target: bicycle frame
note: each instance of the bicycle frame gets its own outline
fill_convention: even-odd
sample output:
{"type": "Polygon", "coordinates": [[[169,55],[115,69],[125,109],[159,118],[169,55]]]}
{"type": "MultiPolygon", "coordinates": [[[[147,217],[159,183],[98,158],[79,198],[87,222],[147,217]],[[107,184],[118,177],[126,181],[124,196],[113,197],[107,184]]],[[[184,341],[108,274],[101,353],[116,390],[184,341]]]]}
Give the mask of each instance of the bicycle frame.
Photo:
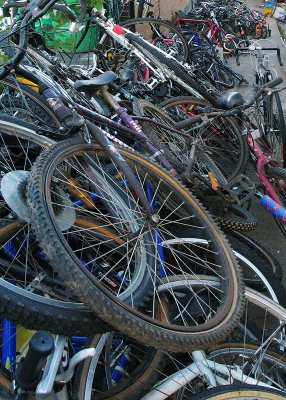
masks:
{"type": "Polygon", "coordinates": [[[270,165],[272,166],[275,165],[275,160],[272,159],[265,155],[263,150],[257,139],[253,137],[251,131],[244,135],[248,145],[251,152],[257,160],[256,167],[257,173],[261,182],[265,188],[269,196],[276,202],[280,205],[283,206],[282,202],[277,195],[275,190],[263,172],[264,168],[270,165]]]}
{"type": "MultiPolygon", "coordinates": [[[[133,33],[124,27],[119,33],[116,33],[117,29],[116,29],[112,19],[106,20],[108,21],[104,21],[99,17],[95,18],[96,23],[102,27],[105,30],[106,34],[102,35],[101,39],[99,43],[99,49],[107,36],[107,35],[111,37],[124,48],[137,57],[145,64],[154,75],[154,77],[152,77],[144,84],[152,91],[158,84],[171,80],[177,83],[191,94],[199,98],[203,98],[196,90],[192,88],[184,82],[181,78],[177,76],[165,66],[163,65],[145,49],[141,48],[135,44],[131,44],[124,36],[125,33],[133,33]]],[[[156,46],[156,49],[176,63],[179,62],[171,55],[166,53],[156,46]]],[[[142,38],[150,47],[152,44],[142,38]]]]}
{"type": "Polygon", "coordinates": [[[202,33],[208,37],[212,43],[216,45],[221,47],[223,45],[222,44],[218,36],[221,32],[225,33],[225,31],[217,24],[213,22],[209,19],[202,19],[182,18],[177,18],[176,20],[176,24],[180,29],[183,33],[183,30],[181,24],[182,23],[197,24],[202,23],[207,25],[207,27],[203,29],[202,33]]]}

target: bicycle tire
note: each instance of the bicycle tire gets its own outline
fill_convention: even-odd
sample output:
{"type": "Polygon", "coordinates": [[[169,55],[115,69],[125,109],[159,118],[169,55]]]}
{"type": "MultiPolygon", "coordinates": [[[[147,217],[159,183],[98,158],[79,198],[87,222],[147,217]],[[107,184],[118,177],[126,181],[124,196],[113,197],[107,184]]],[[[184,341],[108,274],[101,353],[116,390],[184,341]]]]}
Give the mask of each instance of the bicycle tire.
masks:
{"type": "MultiPolygon", "coordinates": [[[[8,318],[12,321],[32,329],[45,329],[57,334],[68,335],[74,332],[74,334],[86,334],[88,331],[92,333],[94,328],[102,332],[106,330],[106,325],[95,318],[94,314],[80,303],[60,301],[54,298],[47,298],[35,293],[26,290],[20,286],[17,287],[5,279],[13,278],[7,271],[11,266],[11,262],[3,259],[3,250],[0,259],[1,273],[0,284],[1,288],[0,293],[0,315],[8,318]]],[[[19,147],[24,149],[23,145],[24,141],[40,146],[43,148],[47,147],[55,142],[51,139],[37,134],[35,130],[38,128],[31,124],[6,115],[0,116],[1,145],[5,134],[9,139],[7,141],[11,146],[13,138],[19,147]]],[[[2,225],[1,230],[1,249],[4,242],[7,242],[9,237],[16,237],[16,231],[23,232],[23,221],[14,221],[10,219],[7,226],[2,225]]],[[[13,151],[9,157],[14,168],[15,168],[12,158],[15,151],[13,151]]],[[[22,161],[25,165],[25,157],[22,156],[22,161]]],[[[16,258],[14,258],[13,265],[16,264],[16,258]]],[[[27,162],[27,168],[31,165],[27,162]]],[[[9,145],[4,145],[8,149],[9,145]]],[[[2,206],[3,200],[0,201],[2,206]]],[[[7,163],[3,164],[7,167],[7,163]]],[[[3,159],[3,152],[1,156],[3,159]]]]}
{"type": "Polygon", "coordinates": [[[266,135],[267,142],[271,149],[274,153],[281,152],[277,156],[281,161],[282,165],[281,166],[285,167],[286,163],[286,156],[285,158],[286,150],[286,124],[284,116],[283,111],[281,100],[279,93],[276,93],[268,98],[269,105],[271,109],[268,106],[264,111],[264,121],[266,128],[265,137],[266,135]],[[268,125],[270,129],[267,129],[268,125]],[[277,142],[276,144],[275,139],[277,142]]]}
{"type": "MultiPolygon", "coordinates": [[[[280,389],[280,393],[285,395],[285,387],[282,387],[283,381],[283,371],[286,367],[285,358],[282,353],[274,347],[274,351],[268,348],[259,356],[259,343],[253,342],[233,342],[230,337],[230,343],[223,343],[213,346],[211,345],[206,355],[206,359],[210,362],[218,365],[218,371],[211,365],[210,369],[212,370],[217,386],[216,388],[225,387],[225,385],[219,381],[219,378],[225,375],[219,373],[219,366],[224,365],[229,369],[229,375],[227,381],[232,382],[232,387],[238,384],[247,385],[247,381],[240,382],[240,378],[232,376],[231,365],[234,369],[234,365],[242,369],[241,374],[241,379],[250,377],[254,377],[254,383],[251,384],[252,389],[259,387],[264,387],[263,384],[267,384],[266,380],[269,376],[273,378],[272,385],[274,387],[269,389],[276,391],[280,389]],[[247,366],[242,366],[248,362],[249,360],[254,369],[255,365],[259,364],[259,369],[254,375],[247,366]],[[275,378],[278,380],[281,375],[280,387],[275,386],[275,378]],[[258,351],[256,356],[255,351],[258,351]],[[246,372],[243,374],[243,369],[246,372]]],[[[192,386],[187,384],[186,387],[181,389],[174,397],[174,399],[179,400],[188,398],[188,392],[192,391],[192,386]]],[[[201,393],[205,393],[205,389],[194,394],[196,399],[201,393]]]]}
{"type": "MultiPolygon", "coordinates": [[[[79,373],[84,375],[80,377],[77,373],[77,377],[81,382],[81,398],[85,398],[84,394],[88,399],[93,391],[92,400],[99,400],[103,398],[111,398],[107,396],[110,391],[104,392],[104,388],[102,394],[98,389],[98,382],[99,378],[95,379],[95,389],[96,390],[92,391],[91,386],[91,381],[88,383],[86,383],[86,376],[89,376],[97,368],[96,363],[91,365],[90,359],[84,362],[86,365],[84,374],[81,366],[79,373]],[[90,370],[87,374],[88,368],[90,370]]],[[[133,386],[131,384],[123,397],[119,390],[115,396],[116,386],[111,390],[115,390],[112,392],[114,398],[119,399],[125,398],[127,392],[131,399],[141,399],[144,393],[145,392],[141,391],[138,397],[136,393],[137,385],[133,386]],[[135,391],[132,390],[135,389],[135,391]]],[[[230,344],[234,339],[235,335],[233,332],[230,337],[230,342],[223,343],[209,347],[208,350],[210,352],[226,346],[230,347],[232,345],[230,344]]],[[[274,339],[273,348],[275,352],[267,350],[267,354],[275,357],[280,360],[280,354],[277,354],[277,350],[279,346],[275,344],[275,340],[274,339]]],[[[271,302],[268,306],[265,301],[268,298],[263,295],[261,297],[261,303],[257,303],[262,307],[266,307],[266,313],[271,307],[271,302]]],[[[181,279],[186,279],[185,277],[181,277],[172,277],[171,281],[165,284],[174,284],[174,288],[178,283],[179,285],[181,279]]],[[[150,374],[150,379],[152,379],[153,375],[158,376],[159,368],[155,368],[152,372],[152,367],[149,363],[150,368],[147,367],[150,374]]],[[[142,383],[142,390],[145,382],[145,380],[148,379],[145,374],[143,380],[137,375],[138,380],[142,383]]],[[[161,369],[161,377],[159,376],[160,381],[166,378],[166,373],[161,369]]],[[[249,297],[249,301],[251,302],[251,289],[246,288],[246,292],[249,297]]],[[[254,344],[247,346],[253,350],[257,349],[257,343],[252,343],[254,344]]],[[[178,364],[179,368],[183,368],[184,366],[178,357],[178,364]]],[[[194,285],[199,284],[199,276],[194,281],[194,285]]],[[[241,340],[245,341],[246,337],[243,333],[241,340]]],[[[233,347],[238,347],[240,342],[235,343],[233,347]]],[[[187,357],[185,361],[189,363],[191,358],[187,357]]],[[[126,378],[127,379],[126,384],[131,377],[128,374],[126,378]]],[[[181,397],[173,397],[172,395],[171,399],[181,399],[181,397]]],[[[176,359],[172,354],[172,361],[174,360],[176,365],[176,359]]],[[[254,340],[251,336],[246,340],[254,340]]],[[[284,363],[285,365],[285,357],[282,352],[284,363]]],[[[210,279],[208,284],[212,284],[212,279],[210,279]]],[[[158,392],[168,394],[163,390],[158,392]]],[[[206,283],[209,277],[205,276],[206,283]]],[[[168,367],[167,372],[169,376],[170,372],[168,367]]],[[[175,377],[174,382],[178,383],[175,377]]],[[[201,389],[201,385],[198,385],[198,388],[201,389]]],[[[244,344],[239,345],[244,348],[244,344]]],[[[244,354],[243,350],[239,353],[244,354]]],[[[205,382],[207,387],[208,381],[205,382]]],[[[144,389],[147,389],[147,385],[146,385],[144,389]]],[[[196,384],[192,387],[196,388],[196,384]]],[[[259,261],[257,265],[261,266],[260,265],[259,261]]],[[[229,371],[231,374],[231,367],[229,371]]],[[[253,293],[257,293],[254,290],[253,293]]],[[[245,328],[242,326],[243,330],[245,328]]],[[[214,368],[214,373],[216,371],[214,368]]],[[[73,400],[77,400],[77,398],[73,400]]],[[[192,279],[192,277],[189,278],[192,279]]]]}
{"type": "Polygon", "coordinates": [[[242,207],[236,205],[232,205],[229,210],[225,214],[222,210],[221,216],[217,216],[215,212],[214,217],[216,221],[222,229],[229,231],[244,232],[250,232],[255,230],[257,226],[258,222],[257,218],[255,217],[253,213],[242,207]],[[233,217],[229,216],[228,217],[228,213],[233,214],[233,217]]]}
{"type": "MultiPolygon", "coordinates": [[[[260,329],[261,339],[261,344],[266,340],[277,327],[284,323],[285,319],[285,309],[262,294],[252,289],[246,287],[245,291],[247,302],[247,307],[244,314],[246,317],[247,321],[241,323],[242,332],[242,336],[240,336],[241,343],[243,343],[248,335],[246,331],[248,330],[248,323],[253,323],[253,316],[248,316],[249,312],[248,306],[251,305],[255,307],[254,312],[257,312],[257,306],[260,308],[263,315],[259,317],[254,313],[254,319],[261,319],[261,325],[260,329]],[[271,328],[268,332],[265,326],[266,322],[266,318],[270,318],[269,323],[271,328]],[[279,320],[274,325],[273,323],[272,317],[279,320]]],[[[169,396],[173,399],[186,399],[188,394],[192,394],[194,397],[194,390],[202,388],[201,384],[197,385],[197,380],[194,381],[195,385],[192,385],[195,373],[201,375],[205,387],[209,387],[209,378],[205,379],[205,375],[199,367],[199,372],[194,372],[193,368],[189,368],[190,360],[187,356],[187,367],[179,363],[179,370],[172,374],[168,380],[164,374],[162,381],[151,390],[145,398],[152,398],[158,395],[158,398],[163,399],[169,396]],[[186,388],[186,383],[191,381],[189,392],[183,397],[176,397],[175,393],[182,388],[186,388]]],[[[226,378],[222,384],[225,385],[227,381],[228,374],[231,374],[235,369],[231,366],[228,370],[228,372],[220,371],[216,365],[210,365],[213,372],[218,374],[220,378],[226,378]]],[[[284,349],[283,340],[283,335],[280,335],[279,342],[273,341],[275,347],[276,349],[280,342],[284,349]]],[[[237,380],[248,377],[248,370],[244,377],[241,372],[238,373],[237,380]]],[[[255,378],[252,380],[253,384],[251,385],[252,389],[259,383],[255,378]]],[[[196,398],[201,400],[200,391],[196,398]]],[[[230,336],[230,340],[233,340],[235,333],[230,336]]],[[[173,282],[176,286],[180,282],[173,282]]],[[[212,284],[210,279],[208,284],[212,284]]],[[[212,283],[215,284],[215,278],[212,283]]],[[[258,342],[260,339],[255,338],[258,342]]],[[[222,346],[227,345],[228,344],[222,344],[222,346]]],[[[220,347],[220,343],[216,346],[220,347]]],[[[268,341],[268,347],[270,344],[268,341]]],[[[251,339],[252,335],[249,336],[251,339]]]]}
{"type": "MultiPolygon", "coordinates": [[[[185,153],[180,160],[180,148],[174,149],[168,142],[168,127],[176,129],[175,123],[166,114],[150,103],[140,100],[134,102],[133,105],[134,114],[144,116],[145,114],[141,107],[143,102],[147,107],[152,106],[153,118],[159,122],[166,124],[166,128],[159,127],[149,122],[142,122],[142,126],[145,134],[155,146],[163,155],[175,169],[177,173],[183,173],[185,170],[187,165],[185,153]],[[140,108],[138,106],[140,102],[140,108]],[[178,153],[176,155],[176,149],[178,153]]],[[[219,167],[211,157],[205,152],[198,151],[195,156],[193,170],[203,174],[203,171],[210,171],[217,177],[219,181],[224,183],[228,180],[224,175],[219,167]]],[[[185,143],[185,139],[178,134],[170,132],[169,137],[177,137],[180,144],[185,143]]],[[[136,121],[136,116],[134,118],[136,121]]]]}
{"type": "Polygon", "coordinates": [[[61,125],[51,109],[47,104],[42,96],[35,90],[38,87],[31,82],[32,87],[28,84],[21,83],[8,77],[0,81],[1,85],[0,114],[16,116],[45,128],[57,127],[61,125]]]}
{"type": "MultiPolygon", "coordinates": [[[[174,325],[176,329],[164,326],[164,332],[162,336],[162,324],[157,321],[153,312],[151,321],[148,316],[123,303],[105,288],[102,283],[95,279],[70,251],[63,234],[63,239],[55,227],[55,222],[47,210],[49,186],[46,179],[52,172],[53,164],[56,168],[57,161],[72,151],[76,154],[90,152],[101,156],[103,163],[106,156],[97,146],[88,146],[76,141],[62,142],[55,148],[43,153],[35,164],[28,187],[28,200],[32,207],[33,218],[35,222],[34,229],[38,239],[52,261],[55,269],[61,264],[58,274],[63,275],[68,286],[79,292],[80,298],[104,320],[108,320],[117,329],[134,339],[155,347],[166,348],[171,351],[185,351],[190,348],[202,346],[210,340],[219,340],[218,336],[223,336],[236,325],[238,316],[242,313],[243,298],[242,294],[243,288],[236,264],[228,252],[225,242],[209,218],[204,219],[206,214],[190,194],[168,174],[159,168],[153,163],[135,153],[120,149],[121,154],[133,168],[136,164],[135,175],[140,177],[141,173],[148,175],[146,171],[152,171],[152,177],[150,181],[152,186],[156,187],[159,178],[162,186],[164,181],[168,186],[175,185],[177,192],[169,192],[169,196],[184,196],[184,206],[188,204],[190,216],[195,212],[199,224],[206,224],[209,235],[213,235],[212,246],[221,246],[218,262],[224,264],[219,268],[222,274],[225,266],[228,271],[227,286],[232,285],[232,289],[226,287],[227,296],[227,305],[223,306],[223,302],[220,308],[216,313],[216,322],[208,319],[207,326],[205,322],[200,326],[186,326],[187,334],[180,332],[180,325],[174,325]],[[80,277],[81,284],[78,288],[76,276],[80,277]],[[229,260],[226,266],[224,262],[225,256],[229,260]],[[60,255],[61,260],[60,264],[56,261],[60,255]],[[200,335],[191,332],[200,330],[200,335]],[[95,295],[97,301],[91,301],[95,295]],[[206,327],[212,326],[211,331],[206,327]],[[75,279],[70,279],[73,274],[75,279]],[[217,336],[217,328],[220,332],[217,336]],[[224,318],[221,314],[226,314],[224,318]]],[[[172,246],[172,252],[177,250],[172,246]]],[[[164,225],[164,232],[168,229],[164,225]]],[[[223,292],[223,301],[226,299],[223,292]]],[[[144,178],[144,182],[149,178],[144,178]]]]}
{"type": "MultiPolygon", "coordinates": [[[[253,38],[255,39],[259,39],[263,38],[263,30],[264,26],[261,21],[260,21],[256,23],[255,28],[254,34],[253,38]],[[258,25],[258,30],[257,28],[258,25]]],[[[267,36],[267,30],[266,32],[266,38],[267,36]]]]}
{"type": "MultiPolygon", "coordinates": [[[[223,146],[221,149],[221,157],[216,153],[219,158],[217,164],[221,166],[225,160],[225,155],[227,151],[230,152],[228,157],[229,163],[225,169],[221,167],[220,168],[228,180],[232,179],[236,176],[245,172],[249,156],[249,149],[246,142],[241,135],[241,130],[234,118],[222,118],[215,121],[213,126],[214,128],[214,132],[218,131],[218,134],[226,135],[225,138],[229,137],[228,141],[232,144],[229,150],[224,146],[227,144],[225,140],[223,146]],[[235,148],[231,149],[233,145],[235,148]],[[235,153],[231,154],[233,150],[235,153]]],[[[169,99],[159,104],[159,108],[161,108],[168,113],[175,122],[179,122],[183,119],[190,117],[187,115],[188,107],[190,107],[192,113],[203,113],[205,108],[209,108],[209,103],[202,99],[195,98],[190,96],[183,96],[169,99]],[[187,106],[186,111],[182,110],[182,108],[178,109],[181,106],[187,106]],[[174,109],[174,113],[171,109],[175,107],[179,107],[174,109]],[[195,110],[197,106],[198,110],[195,110]]],[[[216,146],[220,146],[218,142],[216,146]]],[[[212,149],[213,153],[214,149],[212,149]]]]}
{"type": "Polygon", "coordinates": [[[261,268],[261,272],[268,277],[273,277],[281,282],[283,276],[282,267],[275,257],[263,246],[251,237],[242,233],[238,232],[231,232],[227,234],[227,237],[230,242],[232,247],[236,250],[244,255],[254,263],[256,263],[257,258],[259,261],[259,268],[261,268]]]}
{"type": "Polygon", "coordinates": [[[137,13],[137,18],[142,18],[144,9],[144,6],[145,0],[139,0],[138,8],[137,13]]]}
{"type": "MultiPolygon", "coordinates": [[[[97,376],[92,376],[96,371],[96,366],[93,365],[93,359],[86,360],[77,368],[74,379],[73,394],[72,400],[80,400],[88,397],[92,399],[101,400],[113,398],[119,400],[140,400],[144,394],[156,384],[160,377],[160,373],[165,365],[167,357],[162,351],[149,347],[144,346],[141,353],[140,344],[131,341],[119,332],[117,336],[120,340],[125,340],[131,349],[129,353],[129,361],[131,361],[134,353],[137,364],[133,371],[129,369],[128,376],[121,382],[110,388],[104,388],[104,375],[100,379],[98,392],[94,387],[92,383],[98,381],[97,376]],[[132,354],[132,346],[135,347],[132,354]],[[145,347],[145,352],[143,352],[145,347]]],[[[88,347],[97,348],[103,336],[98,335],[90,340],[88,347]]],[[[103,365],[105,360],[102,360],[103,365]]]]}
{"type": "Polygon", "coordinates": [[[125,34],[125,37],[132,43],[136,43],[136,45],[140,47],[152,56],[159,60],[162,64],[169,68],[174,74],[176,76],[183,80],[185,84],[184,87],[181,85],[182,89],[194,95],[198,95],[197,94],[210,102],[210,103],[215,106],[219,104],[216,101],[216,96],[219,93],[212,93],[206,90],[192,78],[189,74],[185,72],[182,66],[174,60],[165,56],[164,54],[159,51],[156,47],[151,45],[143,40],[141,38],[130,32],[125,34]]]}
{"type": "MultiPolygon", "coordinates": [[[[163,367],[168,355],[157,350],[150,359],[146,357],[147,353],[144,357],[145,361],[139,360],[138,353],[135,348],[135,356],[141,364],[137,366],[136,373],[129,372],[121,383],[108,390],[102,389],[98,385],[100,378],[93,376],[93,380],[97,388],[93,389],[91,376],[95,372],[96,367],[90,359],[84,361],[84,363],[77,368],[75,376],[75,394],[73,400],[78,400],[91,397],[92,399],[101,400],[108,398],[115,398],[119,400],[123,399],[126,400],[141,399],[144,394],[153,386],[156,381],[166,378],[163,367]]],[[[250,255],[255,264],[260,268],[264,265],[251,250],[247,247],[248,252],[245,253],[245,247],[241,248],[236,245],[242,243],[238,241],[234,245],[235,254],[239,251],[246,256],[250,255]]],[[[272,275],[268,267],[262,269],[262,271],[267,273],[267,279],[271,281],[272,275]]],[[[99,343],[100,337],[96,336],[92,341],[92,347],[99,343]]],[[[253,274],[247,282],[247,284],[253,283],[253,274]]],[[[244,273],[246,267],[251,269],[251,264],[242,269],[244,273]]],[[[214,346],[214,350],[225,344],[214,346]]],[[[285,297],[285,292],[281,291],[282,297],[285,297]]],[[[230,346],[229,342],[224,346],[230,346]]],[[[179,360],[179,365],[183,365],[179,360]]],[[[150,350],[146,350],[150,354],[150,350]]],[[[253,339],[250,336],[249,340],[253,339]]],[[[240,263],[242,261],[239,257],[240,263]]],[[[132,358],[132,351],[130,355],[132,358]]]]}
{"type": "Polygon", "coordinates": [[[286,397],[277,390],[268,388],[262,386],[244,385],[226,385],[209,389],[197,395],[190,397],[185,400],[234,400],[239,399],[248,400],[282,400],[286,397]]]}
{"type": "Polygon", "coordinates": [[[261,37],[262,39],[266,39],[268,36],[268,30],[266,26],[264,25],[262,25],[261,33],[261,37]]]}
{"type": "MultiPolygon", "coordinates": [[[[168,125],[172,128],[176,129],[176,125],[174,121],[162,112],[154,105],[143,100],[136,100],[133,104],[133,108],[135,115],[147,116],[152,118],[161,123],[166,124],[166,129],[161,129],[150,123],[142,122],[145,134],[151,141],[163,154],[178,173],[183,173],[187,165],[187,161],[183,166],[183,155],[179,148],[174,155],[173,147],[176,147],[171,138],[169,143],[168,137],[176,138],[177,134],[168,133],[168,125]]],[[[249,232],[255,230],[258,222],[255,216],[249,211],[238,206],[234,205],[225,210],[212,204],[213,197],[209,196],[207,202],[202,201],[212,215],[216,222],[222,229],[244,232],[249,232]]],[[[193,170],[203,173],[203,170],[210,171],[217,177],[219,182],[223,184],[228,180],[223,175],[220,167],[207,153],[207,145],[204,146],[204,152],[196,152],[193,170]]],[[[186,142],[182,136],[177,142],[186,142]]],[[[190,187],[190,190],[196,194],[195,188],[190,187]]],[[[218,203],[217,199],[214,199],[215,203],[218,203]]],[[[211,142],[209,147],[212,147],[211,142]]],[[[203,139],[201,134],[201,140],[203,139]]]]}
{"type": "MultiPolygon", "coordinates": [[[[150,123],[151,122],[138,121],[141,126],[142,126],[144,133],[150,140],[163,154],[163,155],[178,172],[182,172],[182,164],[169,148],[162,142],[158,136],[157,131],[161,129],[154,124],[150,123]]],[[[170,118],[163,112],[154,105],[148,102],[140,100],[136,100],[132,102],[133,115],[135,115],[134,119],[136,122],[136,116],[146,116],[144,110],[144,104],[150,105],[154,113],[152,117],[157,121],[165,125],[167,130],[168,125],[169,126],[175,129],[175,122],[170,118]]]]}
{"type": "MultiPolygon", "coordinates": [[[[284,355],[277,347],[273,349],[271,347],[266,350],[262,356],[263,357],[260,361],[260,370],[256,374],[252,374],[247,371],[247,375],[254,376],[255,380],[260,383],[268,383],[267,377],[271,376],[273,380],[271,383],[274,390],[281,390],[285,397],[286,388],[282,376],[285,378],[286,364],[284,355]],[[281,373],[281,382],[276,382],[274,378],[279,379],[281,373]],[[279,364],[279,371],[273,367],[278,367],[279,364]]],[[[259,348],[259,343],[249,343],[227,343],[219,345],[208,354],[208,359],[212,359],[214,361],[223,359],[224,361],[229,359],[231,360],[228,364],[240,365],[244,362],[241,360],[247,360],[248,358],[254,358],[253,362],[255,363],[255,353],[259,348]]],[[[259,352],[257,357],[259,360],[259,352]]]]}
{"type": "Polygon", "coordinates": [[[208,55],[206,58],[201,70],[208,78],[214,86],[215,86],[220,90],[223,88],[229,88],[227,89],[233,88],[235,83],[232,75],[228,73],[228,71],[224,69],[223,63],[222,65],[217,61],[215,57],[208,55]],[[211,64],[211,66],[208,65],[211,64]]]}

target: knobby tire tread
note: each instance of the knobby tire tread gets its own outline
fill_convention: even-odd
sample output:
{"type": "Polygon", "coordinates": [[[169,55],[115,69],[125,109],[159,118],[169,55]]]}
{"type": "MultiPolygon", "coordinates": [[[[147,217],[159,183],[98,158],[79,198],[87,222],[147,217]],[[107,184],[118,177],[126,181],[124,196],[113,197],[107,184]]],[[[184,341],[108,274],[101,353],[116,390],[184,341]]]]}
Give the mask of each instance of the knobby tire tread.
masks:
{"type": "MultiPolygon", "coordinates": [[[[171,352],[184,351],[201,348],[209,341],[220,341],[222,336],[226,336],[237,324],[243,311],[244,301],[244,286],[240,278],[239,268],[232,255],[227,251],[229,269],[235,289],[234,298],[227,315],[219,330],[208,332],[181,334],[173,331],[163,330],[139,317],[120,305],[116,299],[111,298],[102,290],[101,285],[94,284],[77,265],[65,247],[60,241],[54,227],[46,213],[46,206],[45,189],[47,176],[50,164],[55,157],[53,148],[41,154],[34,166],[31,173],[31,178],[28,185],[28,203],[31,208],[32,216],[34,222],[34,230],[39,241],[57,271],[63,278],[69,288],[79,295],[84,304],[91,308],[100,316],[102,320],[112,322],[113,327],[121,331],[125,334],[145,344],[166,349],[171,352]]],[[[207,214],[187,190],[165,171],[160,169],[152,162],[134,152],[130,152],[128,157],[141,162],[153,169],[155,168],[159,174],[164,176],[168,182],[172,181],[177,190],[181,189],[184,196],[188,197],[189,201],[200,216],[204,218],[207,214]]],[[[217,236],[220,246],[226,250],[226,239],[221,235],[211,219],[204,219],[213,235],[217,236]]],[[[82,142],[75,140],[68,140],[59,144],[57,148],[57,154],[61,154],[68,148],[82,146],[82,142]]],[[[120,150],[123,155],[129,153],[124,149],[120,150]]]]}

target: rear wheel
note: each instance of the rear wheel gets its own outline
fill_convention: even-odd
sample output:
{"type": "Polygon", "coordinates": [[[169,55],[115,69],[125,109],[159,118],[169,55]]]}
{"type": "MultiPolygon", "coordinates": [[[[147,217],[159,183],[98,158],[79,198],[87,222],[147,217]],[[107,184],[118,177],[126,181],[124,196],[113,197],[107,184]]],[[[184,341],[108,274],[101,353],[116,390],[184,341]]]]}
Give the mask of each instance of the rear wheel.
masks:
{"type": "MultiPolygon", "coordinates": [[[[244,172],[247,164],[249,151],[246,142],[242,137],[240,129],[233,118],[220,118],[213,121],[202,131],[197,132],[198,136],[202,138],[206,150],[209,155],[214,161],[228,181],[232,179],[239,174],[244,172]]],[[[162,109],[170,116],[175,123],[183,120],[206,112],[209,106],[207,101],[187,96],[175,98],[162,102],[159,106],[162,109]]],[[[181,143],[174,137],[170,133],[169,147],[173,146],[177,150],[176,157],[179,155],[180,159],[184,160],[184,153],[182,156],[179,152],[183,150],[186,142],[181,143]]],[[[165,140],[169,140],[167,135],[165,140]]],[[[191,134],[196,134],[196,130],[195,132],[191,134]]]]}

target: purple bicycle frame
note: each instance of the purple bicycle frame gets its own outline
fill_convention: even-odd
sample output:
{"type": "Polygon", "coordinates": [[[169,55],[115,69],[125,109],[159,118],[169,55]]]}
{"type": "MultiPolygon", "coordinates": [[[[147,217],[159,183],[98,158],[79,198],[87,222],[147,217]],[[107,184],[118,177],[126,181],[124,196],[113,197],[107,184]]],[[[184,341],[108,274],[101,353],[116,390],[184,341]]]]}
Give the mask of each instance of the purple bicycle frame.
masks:
{"type": "MultiPolygon", "coordinates": [[[[127,114],[125,108],[121,107],[115,110],[116,114],[122,119],[126,126],[124,126],[87,108],[81,105],[75,103],[74,105],[79,112],[83,115],[93,118],[102,123],[116,130],[120,130],[124,132],[130,136],[134,137],[136,141],[143,145],[146,150],[150,153],[152,158],[157,159],[163,167],[167,169],[172,175],[177,175],[175,170],[166,159],[162,154],[161,151],[156,148],[142,130],[140,126],[136,123],[132,117],[127,114]]],[[[138,120],[154,122],[148,118],[144,117],[136,117],[138,120]]],[[[156,122],[156,125],[167,128],[164,125],[156,122]]],[[[124,143],[118,140],[114,141],[120,144],[124,143]]],[[[170,130],[177,132],[175,129],[170,128],[170,130]]],[[[107,132],[103,131],[105,134],[107,132]]]]}

